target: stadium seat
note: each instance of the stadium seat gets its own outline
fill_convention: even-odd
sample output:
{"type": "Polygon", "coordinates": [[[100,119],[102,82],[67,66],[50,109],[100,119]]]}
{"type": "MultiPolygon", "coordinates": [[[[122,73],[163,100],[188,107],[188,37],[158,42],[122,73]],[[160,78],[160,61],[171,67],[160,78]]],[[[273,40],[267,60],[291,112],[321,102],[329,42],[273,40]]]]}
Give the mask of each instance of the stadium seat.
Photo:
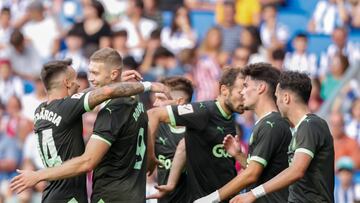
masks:
{"type": "Polygon", "coordinates": [[[318,56],[320,56],[321,52],[322,52],[326,51],[327,47],[332,43],[331,38],[332,37],[328,35],[310,34],[309,35],[308,51],[311,53],[315,53],[318,56]]]}
{"type": "Polygon", "coordinates": [[[192,26],[196,31],[198,35],[198,39],[202,40],[208,30],[210,28],[215,25],[215,16],[214,12],[208,11],[195,11],[195,10],[191,12],[191,18],[192,26]]]}
{"type": "Polygon", "coordinates": [[[172,21],[173,12],[171,11],[163,11],[162,14],[163,22],[163,26],[166,27],[170,26],[172,21]]]}
{"type": "Polygon", "coordinates": [[[306,31],[307,29],[307,24],[309,19],[307,15],[303,13],[299,12],[295,12],[292,10],[283,10],[278,13],[278,20],[279,22],[288,26],[290,37],[293,37],[297,32],[306,31]]]}
{"type": "Polygon", "coordinates": [[[315,8],[318,1],[319,0],[288,0],[287,3],[286,8],[291,9],[297,9],[307,13],[309,15],[311,15],[313,12],[315,8]]]}

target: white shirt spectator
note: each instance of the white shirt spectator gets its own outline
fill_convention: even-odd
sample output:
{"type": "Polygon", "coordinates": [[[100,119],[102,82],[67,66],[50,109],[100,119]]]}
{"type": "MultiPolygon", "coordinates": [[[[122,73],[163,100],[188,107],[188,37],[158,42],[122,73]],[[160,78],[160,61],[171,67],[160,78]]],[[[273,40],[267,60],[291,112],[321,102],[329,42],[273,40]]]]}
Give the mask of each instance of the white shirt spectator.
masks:
{"type": "Polygon", "coordinates": [[[71,52],[67,50],[64,50],[62,51],[56,55],[56,58],[59,59],[72,59],[72,66],[75,70],[75,71],[79,72],[81,71],[88,72],[88,61],[84,56],[82,51],[72,52],[71,52]]]}
{"type": "MultiPolygon", "coordinates": [[[[140,40],[135,26],[128,17],[124,17],[120,22],[114,25],[113,30],[116,31],[122,30],[126,30],[128,35],[127,46],[129,47],[130,51],[130,55],[134,56],[134,57],[137,61],[141,61],[143,56],[143,49],[136,46],[139,46],[140,40]]],[[[150,37],[151,32],[157,28],[157,24],[153,21],[145,18],[141,18],[138,24],[139,30],[143,37],[145,41],[146,40],[150,37]]]]}
{"type": "Polygon", "coordinates": [[[45,17],[41,22],[37,22],[31,21],[25,24],[23,28],[23,32],[25,37],[31,40],[31,41],[35,48],[38,52],[42,59],[46,61],[47,60],[51,57],[51,52],[53,49],[54,41],[58,39],[60,36],[60,32],[58,28],[54,19],[50,17],[45,17]]]}
{"type": "Polygon", "coordinates": [[[263,44],[265,48],[269,48],[270,47],[274,37],[280,42],[283,44],[286,44],[289,38],[289,34],[287,26],[284,25],[280,23],[277,23],[274,31],[269,29],[265,23],[263,23],[260,27],[260,36],[263,44]]]}
{"type": "Polygon", "coordinates": [[[346,134],[350,137],[354,139],[360,144],[360,122],[359,122],[355,120],[351,120],[347,125],[346,123],[345,130],[346,134]]]}
{"type": "Polygon", "coordinates": [[[171,35],[171,29],[170,27],[166,27],[162,29],[161,34],[161,40],[162,46],[163,46],[172,52],[172,53],[177,54],[182,50],[185,49],[190,49],[195,47],[196,43],[197,36],[195,31],[191,29],[191,38],[188,33],[180,32],[176,32],[171,35]]]}
{"type": "Polygon", "coordinates": [[[36,109],[43,101],[38,99],[35,94],[36,93],[30,93],[32,94],[23,95],[25,96],[21,97],[22,109],[22,115],[23,115],[28,119],[32,121],[34,120],[34,113],[36,109]]]}
{"type": "Polygon", "coordinates": [[[4,45],[2,46],[9,44],[11,34],[13,30],[12,28],[9,28],[11,27],[4,29],[6,28],[0,27],[0,45],[4,45]]]}
{"type": "MultiPolygon", "coordinates": [[[[317,3],[313,16],[313,18],[315,25],[315,32],[320,33],[327,34],[331,34],[336,27],[340,27],[344,26],[344,23],[340,17],[338,7],[336,3],[330,3],[330,2],[326,0],[322,0],[317,3]]],[[[350,11],[350,8],[348,4],[346,4],[345,7],[347,11],[350,11]]]]}
{"type": "Polygon", "coordinates": [[[313,78],[317,76],[317,71],[316,58],[315,54],[307,54],[309,53],[300,54],[295,52],[293,53],[288,52],[285,56],[284,64],[285,70],[297,71],[304,72],[308,73],[313,78]]]}
{"type": "Polygon", "coordinates": [[[34,133],[30,133],[32,134],[28,135],[25,141],[23,150],[23,159],[27,159],[31,160],[34,165],[36,169],[40,169],[44,168],[44,166],[41,157],[39,153],[39,149],[37,137],[34,133]]]}
{"type": "Polygon", "coordinates": [[[22,81],[19,77],[15,76],[11,76],[8,80],[1,80],[0,78],[0,90],[1,94],[0,95],[0,99],[3,104],[6,104],[9,98],[14,95],[18,97],[19,99],[24,93],[23,83],[22,81]]]}

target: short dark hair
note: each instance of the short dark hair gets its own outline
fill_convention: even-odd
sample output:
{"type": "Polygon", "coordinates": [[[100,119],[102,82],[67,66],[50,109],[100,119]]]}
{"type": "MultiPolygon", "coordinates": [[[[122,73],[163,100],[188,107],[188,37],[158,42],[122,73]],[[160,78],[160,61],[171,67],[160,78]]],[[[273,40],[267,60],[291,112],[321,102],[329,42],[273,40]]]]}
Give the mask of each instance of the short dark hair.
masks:
{"type": "Polygon", "coordinates": [[[291,91],[297,95],[305,104],[307,104],[309,100],[312,88],[311,80],[307,74],[295,71],[285,71],[281,73],[279,81],[279,87],[282,89],[286,89],[291,91]]]}
{"type": "Polygon", "coordinates": [[[173,76],[171,77],[167,77],[161,80],[160,81],[160,82],[169,87],[171,91],[176,91],[176,90],[185,92],[186,93],[188,97],[186,102],[191,102],[191,100],[193,92],[193,87],[192,82],[188,79],[184,77],[180,76],[173,76]]]}
{"type": "Polygon", "coordinates": [[[10,15],[11,15],[11,11],[9,7],[3,7],[0,12],[1,15],[5,14],[10,15]]]}
{"type": "Polygon", "coordinates": [[[16,29],[11,33],[10,38],[10,44],[14,46],[14,47],[18,47],[23,44],[24,40],[24,36],[20,30],[18,29],[16,29]]]}
{"type": "Polygon", "coordinates": [[[275,93],[276,87],[279,80],[280,75],[280,71],[268,63],[254,63],[252,64],[247,65],[242,69],[242,73],[244,77],[249,76],[254,80],[257,80],[265,82],[268,84],[269,90],[268,94],[274,99],[274,102],[276,100],[275,93]]]}
{"type": "Polygon", "coordinates": [[[154,59],[155,60],[162,57],[175,57],[173,53],[167,49],[163,47],[160,47],[156,49],[153,57],[154,59]]]}
{"type": "Polygon", "coordinates": [[[91,2],[91,6],[94,7],[97,13],[97,16],[100,18],[102,18],[105,11],[104,7],[101,2],[100,2],[97,0],[92,0],[91,2]]]}
{"type": "Polygon", "coordinates": [[[152,31],[150,35],[150,39],[160,39],[161,37],[161,29],[156,29],[152,31]]]}
{"type": "Polygon", "coordinates": [[[82,38],[83,36],[83,32],[79,29],[74,26],[74,27],[71,28],[67,33],[66,37],[72,36],[77,37],[78,37],[82,38]]]}
{"type": "Polygon", "coordinates": [[[268,3],[263,5],[261,10],[264,11],[266,9],[270,8],[275,10],[276,11],[277,11],[277,7],[275,3],[268,3]]]}
{"type": "Polygon", "coordinates": [[[298,32],[295,36],[295,38],[301,38],[305,40],[308,40],[308,35],[304,32],[298,32]]]}
{"type": "Polygon", "coordinates": [[[276,48],[278,49],[273,50],[271,54],[272,55],[272,59],[275,60],[284,60],[285,56],[285,54],[286,54],[284,50],[280,48],[276,48]]]}
{"type": "Polygon", "coordinates": [[[140,8],[142,11],[144,9],[144,5],[143,0],[134,0],[135,4],[136,9],[137,8],[140,8]]]}
{"type": "Polygon", "coordinates": [[[227,86],[228,87],[232,88],[238,76],[241,76],[241,70],[240,68],[232,67],[226,67],[223,71],[222,75],[219,82],[220,86],[223,85],[227,86]]]}
{"type": "Polygon", "coordinates": [[[112,33],[112,37],[128,37],[128,34],[126,30],[120,30],[112,33]]]}
{"type": "Polygon", "coordinates": [[[42,80],[46,90],[51,90],[53,87],[52,81],[62,73],[66,73],[66,72],[71,64],[71,60],[53,60],[55,61],[51,61],[43,65],[43,67],[41,71],[41,80],[42,80]]]}
{"type": "Polygon", "coordinates": [[[103,48],[93,53],[90,58],[90,61],[103,63],[111,67],[115,67],[122,68],[123,61],[121,56],[120,55],[115,49],[107,47],[108,48],[103,48]]]}

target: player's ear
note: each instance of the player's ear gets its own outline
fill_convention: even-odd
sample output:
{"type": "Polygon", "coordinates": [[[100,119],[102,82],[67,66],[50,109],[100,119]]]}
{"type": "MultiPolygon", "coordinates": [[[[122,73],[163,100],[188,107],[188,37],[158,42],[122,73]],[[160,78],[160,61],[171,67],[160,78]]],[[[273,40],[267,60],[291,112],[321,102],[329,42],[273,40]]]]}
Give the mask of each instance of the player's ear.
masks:
{"type": "Polygon", "coordinates": [[[283,97],[283,101],[285,104],[289,104],[291,99],[290,96],[291,95],[287,92],[285,92],[283,97]]]}
{"type": "Polygon", "coordinates": [[[230,92],[229,89],[230,88],[225,85],[221,85],[220,88],[220,94],[224,96],[228,96],[230,92]]]}
{"type": "Polygon", "coordinates": [[[112,81],[114,81],[118,79],[120,76],[121,78],[121,69],[112,69],[110,75],[112,81]]]}
{"type": "Polygon", "coordinates": [[[267,87],[265,83],[261,82],[258,86],[257,89],[259,93],[260,94],[264,93],[267,87]]]}

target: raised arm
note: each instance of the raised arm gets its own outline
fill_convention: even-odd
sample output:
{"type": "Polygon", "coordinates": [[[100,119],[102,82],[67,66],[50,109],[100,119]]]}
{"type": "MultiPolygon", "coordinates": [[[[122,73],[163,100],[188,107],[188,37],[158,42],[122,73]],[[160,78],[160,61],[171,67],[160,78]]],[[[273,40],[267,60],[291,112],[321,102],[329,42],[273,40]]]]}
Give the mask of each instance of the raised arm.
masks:
{"type": "Polygon", "coordinates": [[[110,146],[104,142],[96,139],[90,139],[86,147],[84,154],[81,155],[63,163],[62,165],[50,168],[46,168],[41,170],[36,171],[32,171],[18,170],[19,175],[12,179],[10,187],[15,192],[20,193],[26,189],[32,187],[41,181],[50,181],[74,177],[92,170],[102,159],[105,154],[108,150],[110,146]]]}

